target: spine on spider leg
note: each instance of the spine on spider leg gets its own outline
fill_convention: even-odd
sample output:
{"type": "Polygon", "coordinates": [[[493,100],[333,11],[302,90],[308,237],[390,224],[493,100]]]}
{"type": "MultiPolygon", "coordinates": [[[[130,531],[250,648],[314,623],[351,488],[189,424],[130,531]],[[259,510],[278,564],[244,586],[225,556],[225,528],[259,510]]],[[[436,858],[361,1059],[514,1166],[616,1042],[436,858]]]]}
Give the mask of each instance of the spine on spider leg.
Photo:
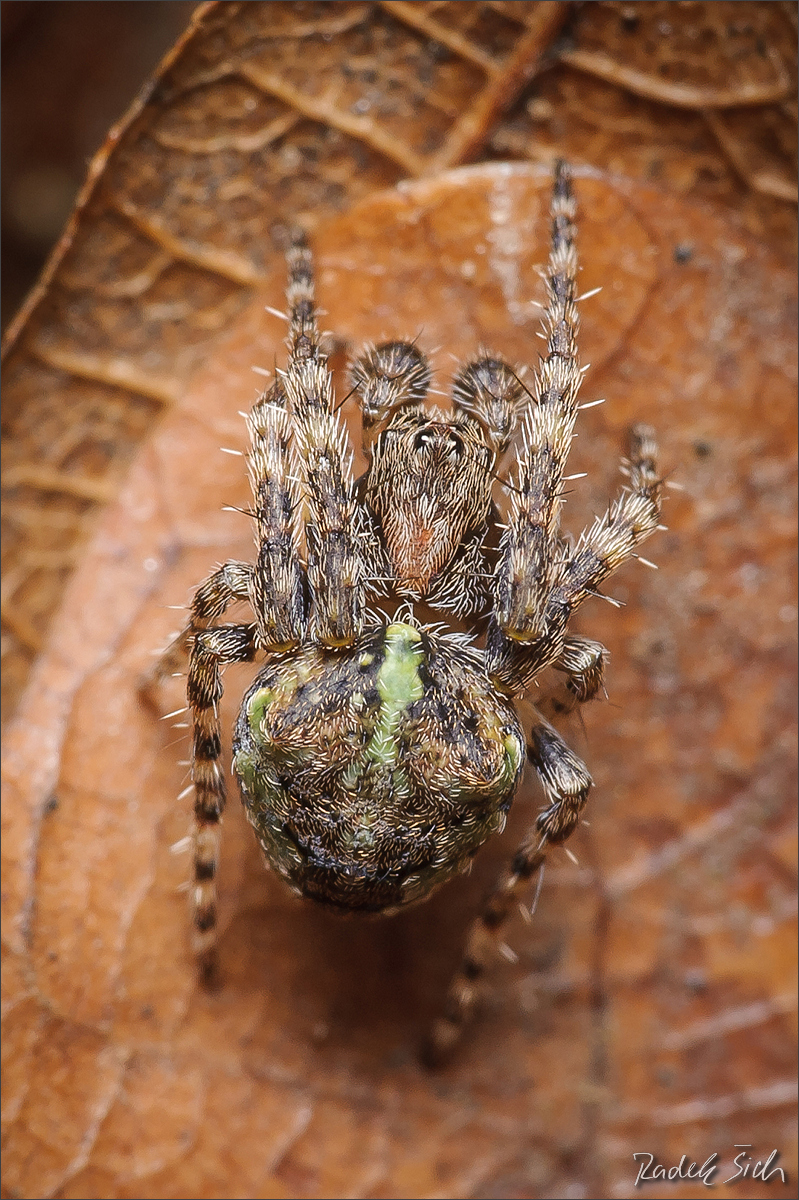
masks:
{"type": "Polygon", "coordinates": [[[298,542],[299,493],[290,435],[290,425],[283,384],[278,380],[254,406],[247,419],[251,443],[248,462],[258,536],[258,564],[253,576],[254,608],[257,617],[259,643],[265,650],[284,651],[296,646],[301,639],[303,630],[303,584],[298,542]]]}
{"type": "Polygon", "coordinates": [[[523,423],[523,445],[512,495],[510,518],[501,549],[496,608],[497,625],[512,639],[525,642],[541,637],[545,630],[545,607],[560,568],[559,533],[564,471],[573,436],[581,378],[576,340],[579,321],[576,304],[577,261],[574,224],[575,206],[568,169],[563,162],[557,164],[551,207],[552,237],[546,276],[548,302],[542,322],[548,348],[536,376],[536,405],[529,407],[523,423]]]}
{"type": "Polygon", "coordinates": [[[555,595],[573,611],[590,595],[594,594],[604,580],[635,552],[636,548],[657,529],[660,523],[662,483],[657,466],[657,449],[653,428],[639,424],[631,430],[626,468],[629,474],[629,487],[615,500],[606,513],[581,535],[564,571],[555,595]]]}

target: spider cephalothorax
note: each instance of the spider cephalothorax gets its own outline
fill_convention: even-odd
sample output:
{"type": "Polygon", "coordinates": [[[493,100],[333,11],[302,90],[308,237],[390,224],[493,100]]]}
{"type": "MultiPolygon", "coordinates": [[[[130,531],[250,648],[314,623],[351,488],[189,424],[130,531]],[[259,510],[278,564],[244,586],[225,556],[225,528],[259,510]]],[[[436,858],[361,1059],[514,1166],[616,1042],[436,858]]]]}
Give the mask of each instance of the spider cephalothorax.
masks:
{"type": "Polygon", "coordinates": [[[528,756],[543,786],[547,803],[471,929],[463,964],[433,1038],[437,1052],[450,1046],[471,1007],[474,981],[518,888],[542,866],[548,844],[563,842],[576,826],[592,783],[588,771],[539,710],[524,728],[513,703],[548,666],[564,679],[563,709],[594,697],[603,683],[604,651],[600,644],[567,631],[572,612],[658,527],[661,489],[651,431],[641,426],[631,434],[627,489],[571,548],[559,532],[566,464],[579,405],[574,207],[568,170],[559,163],[555,179],[544,329],[548,349],[529,387],[513,367],[485,351],[459,370],[453,381],[451,410],[426,406],[431,368],[415,343],[395,341],[369,348],[352,364],[352,383],[361,407],[368,472],[356,482],[316,324],[310,249],[299,239],[289,251],[289,362],[249,415],[251,479],[258,548],[256,564],[227,563],[197,590],[184,640],[190,652],[188,698],[194,721],[195,849],[194,908],[197,946],[206,967],[213,953],[218,830],[225,799],[218,711],[223,665],[265,654],[265,663],[245,696],[234,734],[234,767],[247,813],[270,865],[299,893],[342,911],[385,912],[420,899],[470,862],[482,843],[503,825],[528,756]],[[220,626],[219,619],[233,601],[249,603],[252,621],[220,626]],[[509,480],[498,479],[497,471],[516,434],[519,445],[509,480]]]}

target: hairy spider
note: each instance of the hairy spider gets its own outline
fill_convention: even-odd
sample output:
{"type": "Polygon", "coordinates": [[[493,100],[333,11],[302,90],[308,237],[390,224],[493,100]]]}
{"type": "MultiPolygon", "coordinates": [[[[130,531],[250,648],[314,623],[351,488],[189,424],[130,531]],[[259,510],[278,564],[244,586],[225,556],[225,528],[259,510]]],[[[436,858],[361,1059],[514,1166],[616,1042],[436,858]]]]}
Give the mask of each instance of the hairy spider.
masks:
{"type": "Polygon", "coordinates": [[[571,615],[659,524],[661,487],[651,429],[633,429],[626,466],[630,485],[571,547],[559,532],[565,469],[578,409],[575,207],[568,168],[558,163],[553,191],[544,332],[548,347],[530,389],[510,364],[484,351],[454,376],[451,411],[425,405],[431,368],[414,342],[394,341],[368,348],[351,365],[352,384],[361,408],[367,472],[353,481],[349,449],[317,328],[310,250],[301,238],[288,251],[289,363],[249,413],[249,465],[257,539],[256,563],[227,562],[198,588],[181,642],[189,651],[188,700],[193,720],[195,945],[206,975],[213,966],[220,822],[226,801],[218,710],[225,664],[267,657],[244,698],[235,727],[233,764],[245,808],[268,863],[295,892],[341,912],[388,913],[421,899],[469,864],[481,845],[503,826],[528,757],[539,777],[547,801],[470,929],[463,960],[431,1040],[436,1058],[451,1048],[472,1007],[476,981],[518,892],[542,866],[549,845],[565,842],[579,820],[593,780],[538,706],[525,729],[514,704],[546,667],[555,668],[563,682],[560,711],[593,698],[601,687],[606,653],[601,643],[567,632],[571,615]],[[494,468],[521,430],[512,480],[499,481],[494,468]],[[253,618],[245,624],[218,624],[234,601],[248,602],[253,618]],[[511,494],[504,525],[493,495],[501,489],[511,494]]]}

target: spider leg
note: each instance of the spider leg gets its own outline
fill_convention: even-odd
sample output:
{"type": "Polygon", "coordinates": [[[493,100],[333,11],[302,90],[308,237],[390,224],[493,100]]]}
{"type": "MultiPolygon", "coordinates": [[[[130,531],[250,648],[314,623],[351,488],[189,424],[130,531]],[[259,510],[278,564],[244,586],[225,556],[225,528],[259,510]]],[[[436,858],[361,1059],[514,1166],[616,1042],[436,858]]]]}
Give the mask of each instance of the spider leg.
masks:
{"type": "Polygon", "coordinates": [[[455,1046],[472,1014],[479,989],[479,980],[499,944],[506,921],[517,905],[521,893],[544,864],[549,843],[561,843],[566,840],[578,822],[593,782],[585,766],[547,721],[540,719],[531,731],[528,747],[528,756],[543,786],[547,803],[516,852],[509,868],[504,871],[485,901],[481,912],[469,929],[461,963],[449,987],[444,1013],[433,1025],[426,1047],[426,1059],[434,1065],[444,1060],[455,1046]]]}
{"type": "Polygon", "coordinates": [[[555,669],[566,674],[568,690],[574,698],[575,703],[583,703],[594,698],[602,686],[607,655],[606,649],[600,642],[575,634],[570,634],[565,637],[562,651],[553,664],[555,669]]]}
{"type": "Polygon", "coordinates": [[[560,535],[564,472],[573,437],[581,377],[577,347],[579,319],[576,297],[577,261],[574,220],[576,210],[568,167],[558,162],[551,204],[551,246],[546,270],[547,306],[541,321],[548,348],[534,379],[535,403],[528,405],[522,426],[522,440],[507,526],[501,541],[493,611],[487,634],[486,659],[489,676],[500,686],[517,693],[526,689],[540,671],[558,660],[563,650],[569,611],[567,602],[556,603],[553,592],[563,570],[564,548],[560,535]]]}
{"type": "Polygon", "coordinates": [[[542,322],[548,349],[535,378],[535,403],[528,406],[522,426],[522,445],[511,497],[511,510],[500,548],[494,619],[498,629],[513,641],[530,642],[545,635],[547,627],[547,606],[563,558],[559,532],[563,495],[564,471],[573,436],[581,376],[576,342],[579,320],[576,299],[575,205],[567,167],[561,163],[557,170],[551,206],[552,240],[546,275],[548,302],[542,322]]]}
{"type": "Polygon", "coordinates": [[[537,833],[530,844],[523,843],[517,851],[510,867],[505,869],[483,903],[482,909],[469,928],[461,961],[449,985],[442,1015],[436,1019],[429,1031],[423,1051],[423,1059],[431,1066],[441,1065],[453,1051],[474,1011],[480,988],[480,980],[499,945],[503,928],[516,902],[517,895],[541,869],[546,857],[543,839],[537,833]]]}
{"type": "Polygon", "coordinates": [[[563,649],[552,665],[565,678],[543,701],[537,701],[537,707],[542,714],[548,717],[560,717],[572,713],[577,706],[593,699],[603,686],[607,652],[602,644],[594,640],[574,634],[567,634],[564,639],[563,649]]]}
{"type": "MultiPolygon", "coordinates": [[[[287,391],[280,378],[257,401],[247,418],[250,443],[248,462],[258,546],[256,567],[229,563],[203,584],[194,597],[189,625],[184,637],[190,651],[187,693],[193,719],[192,775],[195,793],[193,913],[195,949],[204,979],[211,980],[215,964],[216,914],[216,875],[219,852],[220,822],[226,801],[218,706],[223,692],[221,667],[232,662],[253,661],[257,647],[273,653],[289,650],[301,642],[304,629],[304,581],[298,546],[299,491],[291,441],[287,391]],[[255,617],[254,624],[209,627],[234,599],[247,599],[255,617]]],[[[299,372],[318,365],[318,343],[313,303],[309,251],[298,244],[289,253],[289,286],[291,361],[299,372]]]]}
{"type": "MultiPolygon", "coordinates": [[[[657,468],[653,430],[643,425],[632,429],[628,459],[629,486],[579,539],[574,551],[565,562],[546,602],[542,636],[527,643],[509,637],[495,625],[490,629],[486,654],[492,679],[505,686],[520,679],[529,682],[549,663],[565,672],[577,703],[590,698],[601,687],[605,652],[600,643],[565,633],[566,623],[573,612],[616,569],[635,553],[636,547],[659,526],[662,483],[657,468]]],[[[500,926],[517,888],[543,864],[546,844],[566,841],[578,822],[592,782],[586,768],[545,719],[532,729],[527,753],[544,787],[549,806],[536,819],[533,835],[523,844],[510,870],[501,879],[486,908],[490,920],[480,919],[470,933],[463,965],[451,989],[448,1010],[434,1030],[434,1042],[442,1054],[453,1044],[474,1003],[474,981],[482,969],[489,934],[500,926]],[[527,874],[517,868],[526,864],[527,874]]]]}
{"type": "Polygon", "coordinates": [[[251,593],[253,569],[249,564],[232,561],[225,564],[206,579],[194,595],[187,624],[159,656],[153,667],[142,678],[139,689],[143,699],[154,708],[158,707],[154,698],[155,687],[167,676],[183,672],[189,655],[193,637],[199,631],[206,628],[209,623],[223,614],[233,602],[249,600],[251,593]]]}
{"type": "Polygon", "coordinates": [[[150,697],[154,685],[167,675],[183,669],[194,635],[222,616],[232,602],[249,601],[257,619],[258,643],[263,649],[279,651],[292,648],[301,640],[303,625],[303,580],[297,545],[297,525],[298,489],[292,473],[293,466],[285,392],[279,380],[259,400],[246,418],[251,442],[248,461],[259,547],[257,567],[236,561],[227,563],[211,575],[195,593],[187,625],[162,654],[142,685],[143,695],[150,697]]]}
{"type": "Polygon", "coordinates": [[[593,782],[584,764],[552,726],[542,718],[531,730],[528,746],[528,756],[542,784],[548,805],[536,819],[535,830],[547,843],[561,843],[568,838],[576,826],[593,782]]]}
{"type": "MultiPolygon", "coordinates": [[[[247,419],[250,441],[248,460],[258,544],[257,565],[229,562],[207,579],[194,595],[187,627],[168,651],[167,658],[189,651],[187,695],[193,721],[192,775],[195,797],[193,892],[194,945],[203,977],[210,982],[215,964],[216,912],[216,876],[219,853],[220,823],[226,801],[218,707],[223,692],[221,668],[228,663],[252,661],[258,647],[272,652],[290,649],[301,641],[304,626],[303,575],[297,544],[298,486],[294,478],[286,393],[279,379],[256,403],[247,419]],[[255,618],[255,624],[220,626],[216,623],[233,601],[248,601],[255,618]]],[[[308,333],[301,296],[292,308],[294,349],[307,345],[308,333]]]]}
{"type": "Polygon", "coordinates": [[[162,656],[153,675],[157,678],[189,657],[187,695],[193,722],[192,778],[195,794],[193,893],[194,946],[203,976],[208,982],[213,975],[216,916],[216,875],[219,853],[220,821],[227,799],[220,758],[221,752],[218,706],[222,693],[221,666],[231,662],[252,661],[257,645],[268,650],[286,650],[300,641],[303,621],[303,581],[296,545],[296,484],[292,483],[288,423],[283,390],[279,381],[257,402],[247,420],[251,442],[249,465],[259,546],[257,566],[231,561],[217,570],[199,587],[192,601],[188,625],[162,656]],[[231,603],[246,600],[255,614],[255,625],[215,626],[231,603]]]}
{"type": "MultiPolygon", "coordinates": [[[[654,433],[648,426],[638,425],[631,431],[629,456],[627,460],[631,489],[620,496],[606,513],[584,532],[566,566],[554,599],[566,606],[570,614],[590,595],[594,595],[604,579],[635,553],[635,548],[659,526],[661,481],[657,472],[654,433]]],[[[593,698],[601,688],[608,653],[601,643],[575,634],[567,634],[557,659],[552,663],[556,670],[566,673],[565,703],[558,703],[557,713],[571,712],[575,706],[593,698]]]]}
{"type": "Polygon", "coordinates": [[[190,653],[187,694],[193,717],[192,777],[195,791],[194,861],[192,902],[194,930],[194,945],[203,978],[210,982],[214,972],[217,910],[215,878],[218,864],[220,833],[219,826],[226,802],[226,787],[221,762],[221,738],[218,706],[223,692],[221,667],[230,663],[252,661],[256,650],[256,627],[252,625],[227,625],[197,632],[193,637],[190,653]]]}
{"type": "Polygon", "coordinates": [[[597,519],[580,537],[573,553],[568,559],[553,595],[554,602],[566,605],[571,614],[589,595],[594,595],[606,578],[635,553],[638,546],[657,529],[660,523],[662,483],[657,467],[657,449],[652,428],[639,424],[631,430],[626,468],[629,475],[629,485],[611,505],[605,514],[597,519]]]}
{"type": "Polygon", "coordinates": [[[296,242],[289,253],[290,356],[289,365],[282,380],[294,420],[294,434],[303,489],[306,521],[307,573],[311,598],[309,635],[312,640],[332,648],[351,644],[362,630],[365,568],[360,544],[360,532],[352,473],[352,457],[343,423],[335,412],[332,380],[325,356],[320,352],[315,310],[311,251],[304,242],[296,242]]]}
{"type": "Polygon", "coordinates": [[[605,579],[636,553],[637,547],[657,529],[660,523],[662,483],[657,467],[657,449],[652,428],[640,424],[631,430],[626,468],[630,483],[602,516],[581,535],[573,552],[558,565],[558,575],[547,600],[540,637],[508,637],[495,620],[489,628],[486,651],[488,673],[494,682],[507,689],[527,686],[543,668],[551,664],[558,665],[566,651],[566,625],[571,615],[589,596],[601,594],[598,589],[605,579]]]}
{"type": "Polygon", "coordinates": [[[256,618],[259,645],[267,651],[284,651],[297,646],[301,640],[304,626],[303,570],[299,559],[298,530],[299,491],[290,436],[290,425],[285,389],[279,379],[256,403],[247,418],[251,444],[248,459],[257,531],[258,553],[257,565],[252,576],[251,601],[256,618]]]}

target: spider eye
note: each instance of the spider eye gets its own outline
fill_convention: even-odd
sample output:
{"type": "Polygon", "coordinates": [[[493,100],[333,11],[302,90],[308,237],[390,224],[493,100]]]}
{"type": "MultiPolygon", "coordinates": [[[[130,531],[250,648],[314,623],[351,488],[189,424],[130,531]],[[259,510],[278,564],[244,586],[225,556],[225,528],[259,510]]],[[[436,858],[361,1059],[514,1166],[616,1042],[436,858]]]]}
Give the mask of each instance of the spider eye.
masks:
{"type": "Polygon", "coordinates": [[[453,433],[449,433],[446,437],[446,451],[447,457],[453,460],[458,460],[463,456],[464,450],[463,443],[459,436],[453,433]]]}
{"type": "Polygon", "coordinates": [[[462,439],[450,430],[443,432],[427,427],[419,431],[414,437],[414,449],[418,452],[436,453],[440,457],[455,461],[459,460],[463,455],[464,449],[462,439]]]}

